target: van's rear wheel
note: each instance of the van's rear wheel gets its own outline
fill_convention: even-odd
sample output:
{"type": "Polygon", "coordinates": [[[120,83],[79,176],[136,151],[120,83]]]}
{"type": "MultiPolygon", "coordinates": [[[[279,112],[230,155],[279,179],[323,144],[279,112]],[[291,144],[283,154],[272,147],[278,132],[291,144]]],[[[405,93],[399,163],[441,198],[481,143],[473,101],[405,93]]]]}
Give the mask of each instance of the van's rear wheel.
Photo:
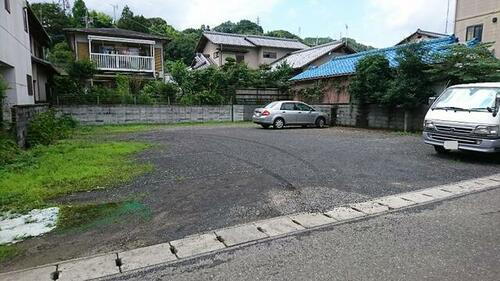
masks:
{"type": "Polygon", "coordinates": [[[446,154],[450,152],[450,151],[444,148],[443,146],[435,145],[434,147],[435,151],[439,154],[446,154]]]}

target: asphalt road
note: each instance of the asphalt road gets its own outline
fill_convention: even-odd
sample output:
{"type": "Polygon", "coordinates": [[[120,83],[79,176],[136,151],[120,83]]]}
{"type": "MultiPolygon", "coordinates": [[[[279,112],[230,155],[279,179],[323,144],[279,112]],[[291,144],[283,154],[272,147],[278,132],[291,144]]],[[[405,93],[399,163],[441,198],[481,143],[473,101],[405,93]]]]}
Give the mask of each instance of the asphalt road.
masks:
{"type": "Polygon", "coordinates": [[[229,127],[184,127],[124,135],[119,138],[145,141],[155,144],[154,148],[137,156],[140,161],[153,163],[155,170],[127,185],[107,190],[81,193],[61,198],[58,203],[73,204],[131,200],[139,201],[150,210],[151,217],[147,220],[127,218],[112,224],[70,233],[53,233],[23,242],[19,246],[24,253],[8,263],[3,264],[1,271],[8,271],[63,260],[102,253],[136,248],[178,239],[189,235],[238,224],[303,211],[325,211],[341,205],[467,179],[495,174],[499,172],[500,157],[474,154],[454,154],[445,157],[436,155],[432,147],[423,144],[419,135],[403,135],[391,132],[343,128],[266,130],[254,125],[245,124],[229,127]]]}
{"type": "Polygon", "coordinates": [[[139,280],[291,280],[448,280],[452,281],[465,280],[500,280],[500,189],[485,192],[364,220],[336,226],[240,248],[229,252],[218,253],[177,264],[159,266],[105,280],[112,281],[139,280]]]}

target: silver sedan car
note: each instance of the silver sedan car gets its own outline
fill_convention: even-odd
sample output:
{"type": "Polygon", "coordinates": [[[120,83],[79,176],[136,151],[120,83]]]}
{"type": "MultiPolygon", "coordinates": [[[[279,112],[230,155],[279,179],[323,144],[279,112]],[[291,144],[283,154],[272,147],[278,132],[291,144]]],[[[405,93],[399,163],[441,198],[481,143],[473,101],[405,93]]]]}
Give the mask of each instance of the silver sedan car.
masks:
{"type": "Polygon", "coordinates": [[[255,109],[252,119],[254,123],[260,124],[263,128],[268,128],[272,126],[276,129],[281,129],[286,126],[291,125],[300,125],[304,127],[310,125],[314,125],[319,128],[324,127],[327,123],[327,114],[316,110],[311,106],[299,101],[276,101],[278,102],[273,102],[267,105],[263,108],[259,108],[255,109]]]}

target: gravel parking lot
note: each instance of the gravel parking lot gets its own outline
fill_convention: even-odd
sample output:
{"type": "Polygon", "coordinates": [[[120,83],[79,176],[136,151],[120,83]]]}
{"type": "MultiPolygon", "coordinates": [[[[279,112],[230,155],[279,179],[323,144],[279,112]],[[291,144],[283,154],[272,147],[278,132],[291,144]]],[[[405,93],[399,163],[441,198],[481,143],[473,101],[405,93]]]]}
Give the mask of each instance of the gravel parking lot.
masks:
{"type": "Polygon", "coordinates": [[[27,241],[21,246],[29,250],[10,264],[6,270],[42,264],[53,261],[121,249],[126,249],[168,241],[204,231],[275,216],[303,211],[324,211],[340,205],[466,179],[490,175],[498,172],[500,161],[498,156],[459,153],[446,156],[438,156],[431,147],[423,144],[419,135],[409,135],[390,132],[347,128],[266,130],[249,124],[235,126],[193,127],[166,129],[120,136],[128,139],[143,140],[156,144],[154,148],[137,156],[141,161],[150,162],[155,166],[155,171],[138,179],[131,184],[114,189],[73,195],[65,198],[65,202],[105,202],[126,200],[132,198],[139,200],[151,209],[151,219],[147,221],[121,223],[87,231],[82,233],[61,235],[53,234],[27,241]]]}

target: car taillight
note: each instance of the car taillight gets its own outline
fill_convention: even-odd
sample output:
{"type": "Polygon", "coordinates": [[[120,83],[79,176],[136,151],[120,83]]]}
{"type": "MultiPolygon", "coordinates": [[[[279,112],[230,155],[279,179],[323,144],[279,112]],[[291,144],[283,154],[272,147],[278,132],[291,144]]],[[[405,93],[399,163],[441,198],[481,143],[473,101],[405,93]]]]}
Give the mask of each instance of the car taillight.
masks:
{"type": "Polygon", "coordinates": [[[266,110],[262,112],[262,116],[266,116],[270,115],[270,112],[266,110]]]}

